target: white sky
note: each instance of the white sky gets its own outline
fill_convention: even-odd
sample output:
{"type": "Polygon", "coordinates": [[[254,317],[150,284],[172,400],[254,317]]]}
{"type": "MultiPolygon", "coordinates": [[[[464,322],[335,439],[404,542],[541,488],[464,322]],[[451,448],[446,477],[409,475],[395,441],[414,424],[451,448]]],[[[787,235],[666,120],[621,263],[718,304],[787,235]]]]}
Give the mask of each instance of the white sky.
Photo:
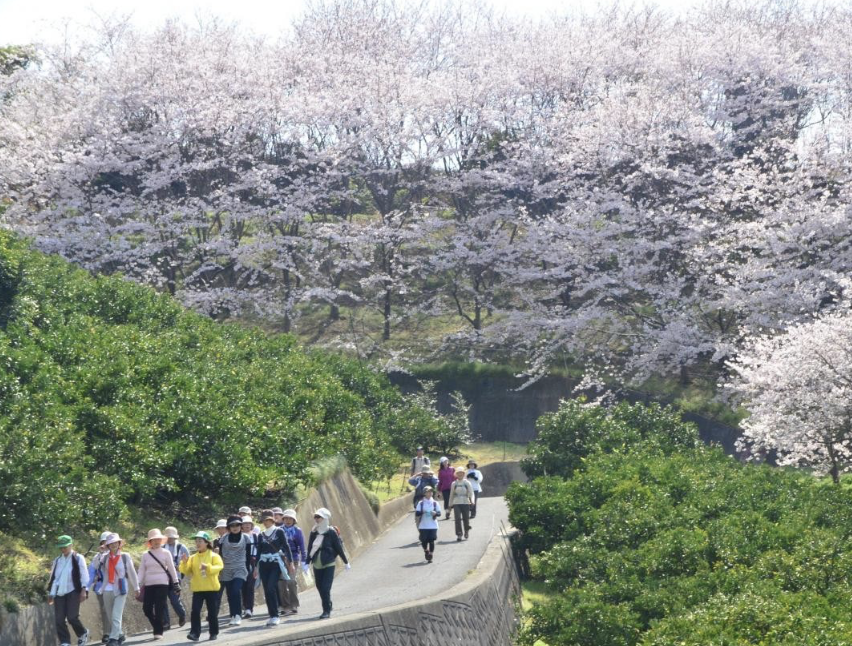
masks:
{"type": "MultiPolygon", "coordinates": [[[[306,0],[0,0],[0,46],[8,44],[22,44],[38,40],[52,40],[51,35],[57,33],[56,26],[66,18],[73,23],[87,23],[96,18],[96,14],[107,16],[115,12],[123,14],[131,13],[135,24],[144,28],[156,26],[171,17],[179,17],[191,22],[197,14],[204,16],[216,15],[231,21],[238,21],[257,32],[273,34],[300,12],[306,0]]],[[[492,5],[511,14],[538,16],[572,6],[596,6],[598,0],[490,0],[492,5]]],[[[698,4],[698,0],[655,0],[658,6],[670,8],[682,8],[686,5],[698,4]]]]}

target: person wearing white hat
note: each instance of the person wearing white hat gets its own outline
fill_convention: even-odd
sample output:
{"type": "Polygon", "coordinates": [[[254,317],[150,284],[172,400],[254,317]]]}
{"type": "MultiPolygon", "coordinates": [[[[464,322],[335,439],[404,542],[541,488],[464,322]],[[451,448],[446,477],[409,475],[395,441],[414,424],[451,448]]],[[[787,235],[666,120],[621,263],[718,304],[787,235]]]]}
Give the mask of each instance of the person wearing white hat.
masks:
{"type": "Polygon", "coordinates": [[[108,643],[111,621],[106,612],[103,598],[100,593],[103,583],[103,579],[99,577],[99,561],[108,550],[105,544],[105,540],[112,533],[108,530],[101,533],[99,541],[98,553],[93,558],[89,566],[89,593],[94,592],[97,598],[102,622],[103,637],[102,640],[104,644],[108,643]]]}
{"type": "MultiPolygon", "coordinates": [[[[314,575],[316,586],[321,598],[323,612],[318,619],[328,619],[332,610],[331,589],[333,583],[336,560],[338,556],[344,561],[346,570],[350,570],[350,565],[343,549],[341,541],[336,529],[330,525],[331,512],[325,508],[319,508],[314,514],[315,524],[310,534],[307,548],[308,560],[313,566],[314,575]]],[[[308,561],[302,566],[305,571],[308,567],[308,561]]]]}
{"type": "Polygon", "coordinates": [[[279,582],[279,587],[285,588],[281,593],[281,605],[285,615],[297,614],[300,605],[298,597],[297,573],[301,562],[306,561],[306,554],[304,536],[303,532],[297,525],[298,518],[295,509],[287,509],[282,512],[283,522],[283,529],[287,538],[293,560],[288,565],[292,574],[288,581],[279,582]]]}
{"type": "Polygon", "coordinates": [[[102,589],[98,594],[102,598],[110,619],[110,628],[107,642],[107,646],[119,646],[123,641],[122,623],[125,606],[129,591],[139,592],[140,587],[136,572],[131,557],[121,551],[124,542],[117,533],[112,533],[104,540],[109,552],[100,560],[99,570],[104,582],[102,589]]]}
{"type": "Polygon", "coordinates": [[[252,515],[252,511],[250,507],[246,506],[243,506],[239,508],[239,514],[241,517],[244,516],[250,516],[252,515]]]}
{"type": "MultiPolygon", "coordinates": [[[[164,548],[168,551],[171,556],[176,569],[179,568],[180,563],[184,556],[189,557],[189,552],[187,547],[179,541],[180,536],[178,531],[173,525],[165,528],[164,533],[167,539],[164,548]]],[[[184,626],[187,620],[187,613],[179,592],[175,589],[170,589],[169,594],[169,601],[171,606],[177,615],[180,627],[184,626]]],[[[165,615],[165,621],[166,629],[170,628],[170,614],[167,604],[165,615]]],[[[178,575],[180,581],[183,581],[184,575],[180,573],[178,575]]]]}
{"type": "Polygon", "coordinates": [[[144,587],[143,611],[153,627],[153,640],[162,640],[165,626],[165,617],[168,601],[169,590],[174,587],[178,579],[177,574],[170,553],[164,549],[163,545],[167,537],[158,529],[153,529],[148,532],[148,550],[142,556],[138,576],[140,586],[144,587]]]}
{"type": "Polygon", "coordinates": [[[214,527],[217,537],[213,542],[213,549],[215,553],[219,554],[219,543],[220,539],[228,533],[227,523],[227,519],[219,519],[216,524],[215,529],[214,527]]]}
{"type": "Polygon", "coordinates": [[[251,618],[253,614],[255,599],[255,591],[258,577],[257,566],[257,546],[258,538],[253,520],[249,515],[242,516],[242,533],[246,535],[250,542],[250,556],[248,566],[248,574],[242,590],[243,618],[251,618]]]}

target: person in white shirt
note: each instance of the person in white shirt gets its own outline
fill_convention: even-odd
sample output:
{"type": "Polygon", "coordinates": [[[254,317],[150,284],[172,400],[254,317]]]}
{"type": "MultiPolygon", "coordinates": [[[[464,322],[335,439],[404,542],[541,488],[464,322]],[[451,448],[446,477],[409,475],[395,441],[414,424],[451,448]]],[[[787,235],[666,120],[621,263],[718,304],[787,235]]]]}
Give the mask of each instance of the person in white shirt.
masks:
{"type": "MultiPolygon", "coordinates": [[[[178,568],[184,556],[188,557],[190,556],[188,548],[183,544],[179,542],[179,532],[174,526],[165,527],[164,534],[167,540],[164,547],[171,556],[176,568],[178,568]]],[[[179,626],[182,627],[186,624],[187,617],[186,609],[183,603],[180,594],[175,590],[169,589],[169,602],[178,617],[179,626]]],[[[165,626],[170,627],[170,616],[168,607],[167,605],[164,620],[165,626]]],[[[179,573],[179,580],[183,581],[184,575],[179,573]]]]}
{"type": "Polygon", "coordinates": [[[438,525],[437,521],[441,516],[442,512],[440,504],[434,497],[434,490],[430,485],[424,488],[424,497],[419,501],[415,510],[415,516],[418,520],[419,538],[424,551],[425,560],[429,563],[432,563],[435,543],[437,536],[438,525]]]}
{"type": "Polygon", "coordinates": [[[89,632],[79,619],[80,604],[88,597],[89,574],[84,557],[73,550],[73,539],[67,535],[63,535],[58,538],[56,546],[61,550],[61,555],[54,560],[51,570],[48,586],[48,602],[54,606],[55,623],[60,646],[70,646],[70,634],[67,624],[70,624],[78,638],[77,646],[85,646],[89,641],[89,632]]]}
{"type": "Polygon", "coordinates": [[[473,460],[469,460],[467,467],[466,477],[470,482],[473,488],[474,495],[473,502],[470,509],[470,519],[476,518],[477,502],[482,492],[482,488],[481,484],[483,479],[483,475],[478,469],[477,463],[473,460]]]}
{"type": "Polygon", "coordinates": [[[418,475],[422,472],[424,467],[431,467],[430,459],[424,455],[424,450],[422,446],[418,446],[416,450],[416,456],[412,459],[410,476],[413,477],[418,475]]]}

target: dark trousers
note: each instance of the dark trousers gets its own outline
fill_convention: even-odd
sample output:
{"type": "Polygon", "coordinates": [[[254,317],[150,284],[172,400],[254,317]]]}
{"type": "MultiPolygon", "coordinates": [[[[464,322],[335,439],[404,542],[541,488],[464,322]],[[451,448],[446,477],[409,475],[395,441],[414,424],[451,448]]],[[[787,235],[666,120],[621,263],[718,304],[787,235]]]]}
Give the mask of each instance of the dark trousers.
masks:
{"type": "Polygon", "coordinates": [[[477,505],[478,500],[479,496],[479,492],[473,491],[473,498],[474,502],[470,509],[470,518],[472,519],[476,517],[477,505]]]}
{"type": "Polygon", "coordinates": [[[241,578],[235,578],[225,582],[221,582],[227,595],[228,604],[230,617],[239,616],[242,612],[242,590],[245,580],[241,578]]]}
{"type": "Polygon", "coordinates": [[[170,585],[165,584],[160,584],[156,585],[145,585],[143,611],[152,626],[154,635],[162,635],[164,631],[170,585]]]}
{"type": "Polygon", "coordinates": [[[274,561],[261,561],[258,565],[260,577],[264,591],[266,603],[270,618],[278,616],[279,601],[278,592],[278,583],[281,573],[278,563],[274,561]]]}
{"type": "Polygon", "coordinates": [[[441,490],[442,497],[444,505],[444,509],[446,510],[446,517],[449,518],[449,514],[450,488],[441,490]]]}
{"type": "Polygon", "coordinates": [[[86,630],[79,618],[80,600],[80,592],[72,591],[70,594],[54,597],[54,609],[56,629],[60,643],[70,643],[71,639],[67,623],[71,625],[78,638],[85,634],[86,630]]]}
{"type": "Polygon", "coordinates": [[[218,619],[219,605],[219,591],[206,591],[204,592],[194,592],[192,598],[192,604],[190,618],[190,633],[196,636],[200,636],[201,632],[201,615],[202,607],[206,604],[209,626],[209,633],[211,636],[218,635],[219,629],[218,619]]]}
{"type": "Polygon", "coordinates": [[[166,606],[164,617],[164,625],[169,627],[171,623],[169,609],[169,603],[177,615],[179,621],[185,619],[186,615],[186,610],[181,598],[181,596],[170,588],[168,592],[168,598],[169,602],[166,606]]]}
{"type": "Polygon", "coordinates": [[[470,504],[455,504],[453,507],[454,512],[455,532],[457,537],[461,537],[463,534],[468,532],[470,528],[470,504]]]}
{"type": "Polygon", "coordinates": [[[437,536],[437,529],[419,529],[419,535],[420,541],[424,551],[434,552],[434,547],[437,536]]]}
{"type": "Polygon", "coordinates": [[[242,603],[244,610],[250,610],[253,612],[254,608],[255,594],[255,580],[253,577],[254,568],[249,568],[248,576],[244,584],[242,590],[242,603]]]}
{"type": "Polygon", "coordinates": [[[315,568],[313,569],[316,586],[321,598],[323,613],[330,613],[332,609],[331,592],[334,576],[335,566],[330,566],[323,568],[315,568]]]}

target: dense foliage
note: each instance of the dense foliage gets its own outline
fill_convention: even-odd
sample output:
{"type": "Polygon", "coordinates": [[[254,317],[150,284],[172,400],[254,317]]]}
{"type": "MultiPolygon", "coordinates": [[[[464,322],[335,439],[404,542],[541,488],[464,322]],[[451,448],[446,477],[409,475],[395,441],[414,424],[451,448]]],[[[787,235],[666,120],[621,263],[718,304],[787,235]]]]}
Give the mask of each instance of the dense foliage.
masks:
{"type": "Polygon", "coordinates": [[[393,471],[400,460],[393,448],[395,428],[409,426],[429,415],[399,394],[384,377],[357,362],[299,349],[289,336],[273,336],[232,325],[223,325],[183,309],[169,297],[118,278],[93,277],[62,260],[35,252],[7,233],[0,233],[0,531],[25,532],[100,526],[120,513],[126,500],[208,496],[214,499],[294,490],[297,485],[310,482],[309,463],[325,456],[343,454],[356,474],[367,481],[393,471]]]}
{"type": "MultiPolygon", "coordinates": [[[[686,445],[683,424],[674,442],[652,438],[652,419],[658,415],[663,427],[670,422],[670,411],[647,411],[636,405],[631,411],[648,422],[648,442],[636,434],[619,447],[609,442],[602,451],[593,446],[568,474],[535,478],[529,485],[514,485],[509,494],[511,522],[520,529],[522,546],[530,551],[533,577],[546,581],[553,597],[530,610],[520,643],[533,644],[538,638],[553,646],[686,646],[760,644],[767,646],[801,644],[832,646],[852,644],[852,611],[847,603],[852,591],[852,560],[846,548],[852,529],[852,493],[795,472],[739,463],[714,448],[686,445]]],[[[624,411],[589,411],[569,404],[547,421],[553,436],[562,422],[567,438],[561,458],[572,461],[578,425],[589,424],[584,434],[597,442],[602,427],[624,417],[624,411]]],[[[558,451],[552,438],[548,440],[554,459],[558,451]]]]}

